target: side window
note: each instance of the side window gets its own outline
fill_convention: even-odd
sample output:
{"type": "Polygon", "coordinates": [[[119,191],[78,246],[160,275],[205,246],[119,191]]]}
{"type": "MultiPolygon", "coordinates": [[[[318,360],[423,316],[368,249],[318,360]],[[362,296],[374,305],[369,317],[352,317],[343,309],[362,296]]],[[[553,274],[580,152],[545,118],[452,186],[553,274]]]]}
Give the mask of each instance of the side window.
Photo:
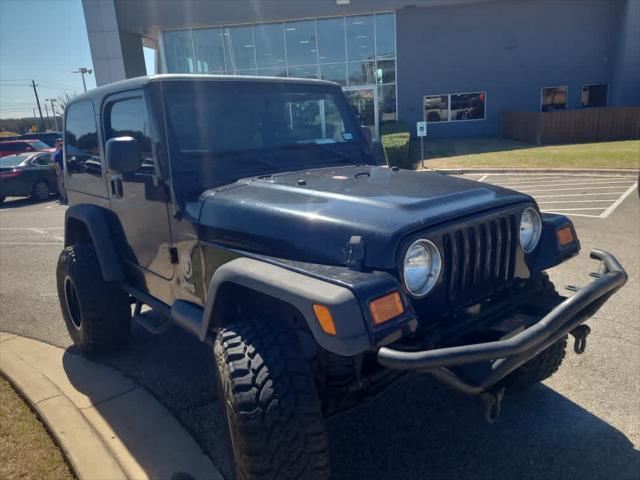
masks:
{"type": "Polygon", "coordinates": [[[139,144],[142,161],[140,173],[154,174],[155,173],[150,126],[143,99],[142,97],[137,97],[124,100],[113,102],[108,109],[107,118],[107,131],[106,140],[117,137],[126,136],[130,136],[136,139],[139,144]]]}
{"type": "Polygon", "coordinates": [[[53,161],[52,163],[51,155],[47,154],[48,155],[41,155],[35,158],[32,163],[39,166],[48,166],[52,165],[53,161]]]}
{"type": "Polygon", "coordinates": [[[91,101],[82,101],[68,106],[65,128],[65,157],[67,172],[70,177],[80,174],[88,174],[93,176],[100,177],[102,172],[102,168],[98,144],[97,130],[93,105],[91,101]]]}

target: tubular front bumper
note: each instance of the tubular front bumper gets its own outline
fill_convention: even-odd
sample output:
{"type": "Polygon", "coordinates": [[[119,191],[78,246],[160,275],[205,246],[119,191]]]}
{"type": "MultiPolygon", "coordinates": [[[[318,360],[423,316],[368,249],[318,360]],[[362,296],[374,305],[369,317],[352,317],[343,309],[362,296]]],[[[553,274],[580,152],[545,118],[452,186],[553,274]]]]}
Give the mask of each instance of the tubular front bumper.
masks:
{"type": "Polygon", "coordinates": [[[520,366],[569,333],[574,333],[577,341],[576,348],[579,348],[580,340],[584,341],[586,327],[579,328],[581,324],[594,314],[612,295],[627,282],[627,274],[615,257],[608,252],[593,249],[590,256],[601,261],[599,273],[594,275],[596,279],[559,304],[539,321],[525,330],[505,340],[420,351],[402,351],[384,347],[379,349],[377,357],[380,364],[390,369],[425,371],[458,390],[470,394],[482,394],[520,366]],[[449,368],[487,361],[491,362],[490,367],[482,377],[471,382],[449,368]]]}

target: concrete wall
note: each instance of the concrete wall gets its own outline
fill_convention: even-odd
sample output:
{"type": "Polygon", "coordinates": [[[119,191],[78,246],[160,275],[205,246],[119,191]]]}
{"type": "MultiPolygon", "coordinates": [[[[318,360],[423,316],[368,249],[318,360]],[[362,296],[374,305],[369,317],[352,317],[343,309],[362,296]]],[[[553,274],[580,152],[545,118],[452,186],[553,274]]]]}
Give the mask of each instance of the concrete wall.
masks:
{"type": "Polygon", "coordinates": [[[145,75],[146,71],[142,46],[142,40],[140,36],[129,32],[122,31],[116,13],[114,0],[83,0],[83,7],[91,52],[94,72],[97,86],[128,78],[145,75]]]}
{"type": "Polygon", "coordinates": [[[412,123],[423,119],[423,95],[481,91],[487,91],[486,120],[429,124],[429,135],[435,137],[497,135],[500,131],[500,112],[504,110],[540,111],[541,87],[564,85],[569,87],[568,109],[579,107],[582,84],[612,82],[612,54],[620,2],[604,0],[562,0],[551,2],[534,0],[525,2],[504,1],[458,7],[404,8],[397,11],[397,57],[399,117],[407,122],[412,123]]]}

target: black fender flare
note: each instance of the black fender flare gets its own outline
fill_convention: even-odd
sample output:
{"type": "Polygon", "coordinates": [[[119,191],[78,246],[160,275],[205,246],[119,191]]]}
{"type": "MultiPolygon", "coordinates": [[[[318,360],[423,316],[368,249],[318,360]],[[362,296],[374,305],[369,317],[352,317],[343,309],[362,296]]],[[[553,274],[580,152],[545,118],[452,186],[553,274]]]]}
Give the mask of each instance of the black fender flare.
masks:
{"type": "Polygon", "coordinates": [[[77,204],[68,208],[65,215],[65,247],[69,245],[69,225],[71,219],[77,220],[85,225],[94,245],[104,280],[110,282],[118,282],[124,280],[124,271],[113,241],[113,237],[109,226],[108,213],[105,209],[94,205],[86,204],[77,204]]]}
{"type": "Polygon", "coordinates": [[[231,283],[260,292],[283,301],[298,310],[304,318],[313,336],[320,346],[329,351],[342,355],[355,355],[371,348],[371,341],[359,303],[352,291],[345,287],[314,278],[282,267],[258,260],[243,257],[228,262],[217,269],[210,282],[199,337],[204,341],[211,329],[218,326],[213,318],[214,307],[219,289],[224,283],[231,283]],[[335,324],[336,334],[331,335],[322,330],[313,310],[313,304],[322,304],[330,310],[335,324]]]}

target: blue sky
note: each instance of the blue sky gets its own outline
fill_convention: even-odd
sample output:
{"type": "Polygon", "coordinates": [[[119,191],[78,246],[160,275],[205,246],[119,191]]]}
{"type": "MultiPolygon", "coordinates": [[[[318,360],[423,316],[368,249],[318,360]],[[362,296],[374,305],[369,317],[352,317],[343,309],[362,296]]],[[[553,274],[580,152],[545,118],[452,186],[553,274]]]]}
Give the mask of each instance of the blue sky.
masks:
{"type": "MultiPolygon", "coordinates": [[[[36,80],[40,99],[55,98],[64,92],[81,93],[83,89],[81,75],[71,72],[81,66],[92,68],[91,57],[81,0],[0,0],[0,118],[14,118],[32,116],[32,108],[36,106],[34,92],[30,85],[30,79],[36,80]]],[[[88,88],[94,88],[96,83],[92,75],[85,75],[88,88]]]]}

